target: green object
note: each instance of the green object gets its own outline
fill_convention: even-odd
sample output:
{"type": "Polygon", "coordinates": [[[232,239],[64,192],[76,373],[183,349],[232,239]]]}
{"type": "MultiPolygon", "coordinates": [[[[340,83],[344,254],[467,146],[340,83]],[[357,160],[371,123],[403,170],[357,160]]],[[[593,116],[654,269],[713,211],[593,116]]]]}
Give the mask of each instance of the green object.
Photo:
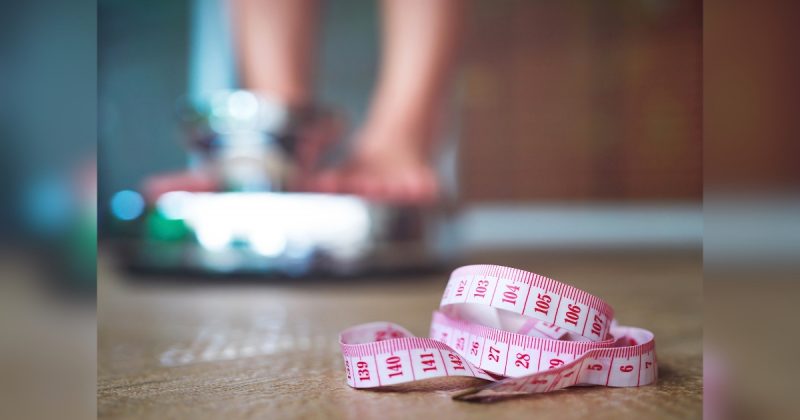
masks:
{"type": "Polygon", "coordinates": [[[145,222],[145,232],[147,239],[159,241],[166,241],[170,242],[183,240],[190,236],[190,230],[183,220],[179,219],[171,219],[164,216],[160,211],[154,209],[148,212],[145,222]]]}
{"type": "Polygon", "coordinates": [[[95,207],[85,206],[76,214],[68,230],[58,237],[58,254],[57,252],[59,274],[65,285],[70,291],[94,293],[96,289],[97,235],[97,220],[95,207]]]}

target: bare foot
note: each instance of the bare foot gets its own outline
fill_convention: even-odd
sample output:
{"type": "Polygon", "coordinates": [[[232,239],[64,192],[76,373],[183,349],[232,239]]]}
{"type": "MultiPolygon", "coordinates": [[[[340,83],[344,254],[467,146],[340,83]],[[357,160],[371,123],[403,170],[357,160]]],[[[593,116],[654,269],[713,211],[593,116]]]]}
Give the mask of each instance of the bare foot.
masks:
{"type": "Polygon", "coordinates": [[[433,202],[438,198],[438,180],[431,164],[426,141],[422,141],[422,133],[411,134],[414,130],[392,130],[382,127],[364,129],[358,137],[353,155],[339,167],[327,170],[312,178],[308,185],[310,189],[321,192],[355,194],[373,200],[401,204],[425,204],[433,202]]]}
{"type": "MultiPolygon", "coordinates": [[[[345,129],[345,122],[343,117],[334,111],[313,109],[304,109],[297,112],[297,121],[293,123],[291,137],[287,137],[288,141],[295,143],[294,148],[295,160],[299,173],[309,173],[316,168],[326,148],[340,138],[345,129]]],[[[142,185],[147,202],[153,203],[162,195],[170,191],[210,192],[219,191],[224,182],[214,173],[209,169],[187,170],[158,174],[148,177],[142,185]]]]}

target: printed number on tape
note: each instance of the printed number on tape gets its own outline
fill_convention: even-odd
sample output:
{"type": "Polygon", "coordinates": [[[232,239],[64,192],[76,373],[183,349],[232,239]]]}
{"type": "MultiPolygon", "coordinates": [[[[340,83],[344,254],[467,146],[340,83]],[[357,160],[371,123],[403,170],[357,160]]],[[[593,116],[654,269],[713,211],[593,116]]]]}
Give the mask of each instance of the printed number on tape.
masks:
{"type": "Polygon", "coordinates": [[[454,398],[464,400],[511,395],[542,393],[577,385],[601,385],[615,387],[642,386],[655,383],[657,374],[654,334],[644,329],[613,324],[614,310],[601,299],[581,290],[540,275],[512,268],[492,265],[474,265],[459,268],[453,272],[443,294],[439,311],[434,311],[429,338],[416,337],[397,324],[378,322],[355,326],[341,332],[340,341],[348,384],[355,388],[371,388],[447,376],[466,376],[489,380],[489,384],[457,394],[454,398]],[[512,332],[500,325],[498,310],[506,320],[516,317],[518,328],[512,332]]]}

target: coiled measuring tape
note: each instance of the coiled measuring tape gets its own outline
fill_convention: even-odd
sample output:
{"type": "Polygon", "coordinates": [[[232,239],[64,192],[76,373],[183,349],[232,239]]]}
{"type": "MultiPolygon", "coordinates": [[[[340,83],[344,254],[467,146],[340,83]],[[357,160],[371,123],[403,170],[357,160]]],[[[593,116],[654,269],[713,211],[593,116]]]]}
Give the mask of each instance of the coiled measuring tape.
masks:
{"type": "Polygon", "coordinates": [[[452,273],[443,295],[439,310],[434,312],[429,338],[415,337],[401,326],[386,322],[367,323],[342,331],[340,339],[348,383],[352,388],[374,388],[445,376],[465,376],[485,379],[492,383],[455,394],[456,399],[471,400],[523,394],[544,393],[572,386],[591,385],[629,387],[653,384],[658,379],[654,334],[641,328],[617,326],[612,307],[596,296],[552,279],[526,271],[495,265],[472,265],[459,268],[452,273]]]}

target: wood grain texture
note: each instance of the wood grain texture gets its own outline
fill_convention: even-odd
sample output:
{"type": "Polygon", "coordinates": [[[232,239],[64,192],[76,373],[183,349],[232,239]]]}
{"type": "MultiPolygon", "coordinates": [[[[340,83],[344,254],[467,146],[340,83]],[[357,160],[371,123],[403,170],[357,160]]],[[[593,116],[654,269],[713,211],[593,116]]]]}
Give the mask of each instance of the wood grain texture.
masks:
{"type": "Polygon", "coordinates": [[[614,307],[620,322],[651,329],[656,334],[660,381],[657,385],[639,388],[588,387],[488,404],[456,402],[449,397],[454,390],[481,382],[471,378],[399,387],[390,391],[351,390],[346,384],[337,339],[338,331],[355,323],[390,319],[421,335],[427,335],[431,311],[436,308],[448,274],[351,280],[304,280],[252,283],[198,283],[185,278],[181,282],[159,279],[143,282],[126,278],[101,262],[99,275],[98,340],[98,413],[100,418],[227,418],[409,418],[434,415],[438,418],[520,418],[535,413],[537,418],[700,418],[702,409],[702,279],[700,252],[663,255],[557,255],[506,253],[470,258],[468,262],[505,264],[551,276],[603,297],[614,307]]]}
{"type": "MultiPolygon", "coordinates": [[[[698,200],[702,197],[703,155],[702,1],[678,0],[663,3],[633,2],[596,2],[486,1],[472,0],[466,32],[459,124],[459,186],[461,199],[471,202],[550,200],[698,200]]],[[[734,84],[727,84],[725,91],[737,91],[734,84]]]]}

